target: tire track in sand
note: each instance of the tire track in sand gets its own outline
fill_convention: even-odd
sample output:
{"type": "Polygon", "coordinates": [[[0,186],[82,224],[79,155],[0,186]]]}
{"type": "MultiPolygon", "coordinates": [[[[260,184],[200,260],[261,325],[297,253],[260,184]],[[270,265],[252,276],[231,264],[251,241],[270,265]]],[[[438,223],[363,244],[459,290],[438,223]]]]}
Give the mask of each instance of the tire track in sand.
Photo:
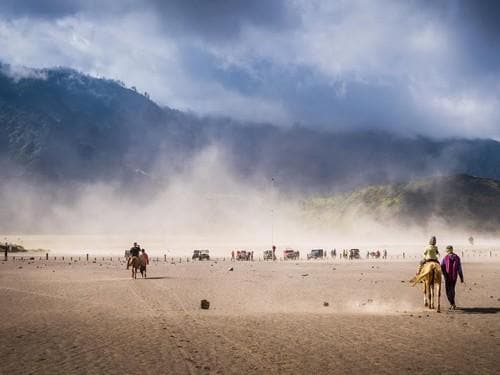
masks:
{"type": "MultiPolygon", "coordinates": [[[[166,291],[168,296],[173,297],[175,304],[179,309],[172,309],[172,311],[180,312],[183,319],[183,323],[178,325],[183,334],[187,338],[194,335],[187,332],[194,332],[205,331],[209,334],[214,330],[202,321],[186,307],[185,303],[176,291],[174,290],[175,286],[166,285],[159,282],[154,284],[156,288],[164,292],[166,291]]],[[[215,333],[215,337],[225,340],[229,345],[229,347],[238,348],[238,353],[243,353],[252,359],[253,364],[263,364],[264,358],[257,356],[250,350],[239,342],[232,339],[219,330],[215,333]]],[[[218,354],[213,345],[209,345],[210,355],[209,354],[210,365],[209,369],[199,364],[196,368],[201,369],[209,370],[217,367],[218,363],[218,354]]],[[[268,374],[277,374],[278,372],[273,368],[274,364],[267,361],[261,370],[253,369],[256,373],[262,373],[263,369],[268,374]]],[[[149,298],[153,301],[157,300],[158,296],[164,295],[164,293],[156,292],[145,289],[145,294],[148,294],[149,298]]],[[[169,313],[161,304],[157,302],[157,307],[151,307],[163,316],[169,313]]]]}
{"type": "MultiPolygon", "coordinates": [[[[143,296],[147,290],[146,288],[140,286],[141,284],[135,283],[135,287],[129,288],[135,296],[142,301],[142,305],[147,308],[154,318],[161,318],[160,324],[162,328],[159,332],[166,330],[169,334],[170,341],[174,341],[174,345],[179,354],[179,359],[184,365],[186,369],[187,373],[192,374],[192,375],[197,373],[197,370],[191,357],[188,351],[185,350],[181,342],[177,338],[175,334],[175,330],[163,319],[164,313],[157,307],[153,306],[153,302],[143,296]],[[141,288],[141,294],[136,290],[137,288],[141,288]]],[[[182,329],[182,325],[180,328],[182,329]]]]}

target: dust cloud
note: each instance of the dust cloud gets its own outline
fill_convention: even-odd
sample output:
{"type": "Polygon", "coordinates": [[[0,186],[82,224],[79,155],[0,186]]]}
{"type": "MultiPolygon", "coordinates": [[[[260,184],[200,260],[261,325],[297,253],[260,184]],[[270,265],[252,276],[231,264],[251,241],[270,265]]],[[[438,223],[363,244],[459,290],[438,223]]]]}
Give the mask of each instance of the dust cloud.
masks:
{"type": "Polygon", "coordinates": [[[286,182],[254,173],[243,177],[232,168],[221,148],[210,146],[197,154],[173,175],[163,179],[161,161],[149,176],[144,176],[144,184],[134,184],[132,191],[121,183],[101,182],[63,186],[49,183],[35,183],[28,181],[3,182],[0,191],[1,204],[0,219],[3,224],[2,238],[13,242],[25,240],[24,247],[49,249],[67,252],[88,250],[108,253],[121,252],[136,240],[154,253],[187,255],[195,248],[210,248],[214,253],[225,254],[236,248],[261,250],[268,249],[275,243],[280,250],[289,247],[305,252],[316,247],[328,249],[357,247],[362,249],[377,246],[400,252],[412,253],[421,249],[429,235],[441,234],[449,241],[463,241],[469,236],[463,233],[454,233],[436,221],[435,226],[440,231],[430,233],[428,228],[400,226],[396,223],[379,222],[372,218],[352,215],[334,216],[327,220],[304,209],[304,201],[309,196],[297,190],[285,189],[286,182]]]}

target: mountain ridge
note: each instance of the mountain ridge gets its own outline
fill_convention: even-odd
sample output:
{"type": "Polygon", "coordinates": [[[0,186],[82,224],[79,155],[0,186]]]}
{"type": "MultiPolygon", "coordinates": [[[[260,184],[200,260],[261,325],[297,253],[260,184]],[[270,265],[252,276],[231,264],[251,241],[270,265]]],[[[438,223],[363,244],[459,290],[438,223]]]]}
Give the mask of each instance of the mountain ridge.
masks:
{"type": "Polygon", "coordinates": [[[331,132],[298,126],[279,127],[268,124],[242,123],[225,118],[201,117],[158,105],[152,101],[146,93],[142,94],[118,81],[92,77],[67,68],[34,70],[17,77],[8,74],[4,63],[0,68],[0,161],[3,168],[18,177],[55,181],[59,183],[72,182],[118,181],[127,185],[136,179],[147,182],[146,176],[154,176],[155,180],[168,181],[168,176],[185,167],[187,161],[204,149],[216,145],[225,153],[228,168],[240,178],[261,174],[265,179],[281,181],[280,189],[315,191],[347,190],[363,185],[391,182],[432,175],[462,173],[500,179],[500,143],[493,140],[445,139],[438,140],[422,136],[406,137],[378,130],[331,132]]]}

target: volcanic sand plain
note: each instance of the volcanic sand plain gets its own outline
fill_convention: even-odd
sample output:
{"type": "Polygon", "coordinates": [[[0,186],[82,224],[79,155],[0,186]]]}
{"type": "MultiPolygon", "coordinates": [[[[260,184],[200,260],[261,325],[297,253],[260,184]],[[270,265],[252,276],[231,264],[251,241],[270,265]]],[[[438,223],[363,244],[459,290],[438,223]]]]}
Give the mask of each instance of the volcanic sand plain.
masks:
{"type": "Polygon", "coordinates": [[[133,280],[122,259],[71,260],[19,259],[0,262],[0,343],[2,359],[0,374],[298,374],[369,373],[373,374],[428,373],[498,374],[500,367],[500,262],[463,262],[466,284],[457,284],[457,311],[450,312],[443,287],[440,314],[424,308],[421,286],[412,287],[408,282],[416,270],[415,261],[307,261],[245,262],[218,261],[190,262],[152,261],[148,268],[148,278],[133,280]],[[199,303],[203,298],[210,301],[210,310],[202,310],[199,303]]]}

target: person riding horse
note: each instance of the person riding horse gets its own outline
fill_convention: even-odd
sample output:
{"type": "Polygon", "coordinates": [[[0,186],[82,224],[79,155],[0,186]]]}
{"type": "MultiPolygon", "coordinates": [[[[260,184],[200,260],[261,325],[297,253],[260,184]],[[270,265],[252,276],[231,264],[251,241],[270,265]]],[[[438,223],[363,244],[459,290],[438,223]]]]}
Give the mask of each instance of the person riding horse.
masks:
{"type": "Polygon", "coordinates": [[[435,262],[439,264],[438,255],[439,257],[439,251],[437,246],[436,245],[436,237],[432,236],[429,241],[429,246],[425,249],[424,254],[424,259],[420,261],[419,267],[418,268],[417,275],[420,273],[425,263],[430,262],[435,262]]]}
{"type": "Polygon", "coordinates": [[[424,250],[424,259],[420,261],[418,270],[416,276],[409,281],[415,286],[418,282],[423,282],[424,290],[424,306],[427,306],[432,309],[436,308],[436,312],[440,312],[441,281],[442,277],[441,266],[438,259],[439,253],[436,243],[436,237],[432,236],[429,242],[429,246],[424,250]]]}
{"type": "Polygon", "coordinates": [[[129,268],[133,258],[136,257],[138,258],[141,250],[139,245],[135,242],[134,242],[133,246],[130,250],[130,256],[127,261],[127,271],[129,268]]]}

